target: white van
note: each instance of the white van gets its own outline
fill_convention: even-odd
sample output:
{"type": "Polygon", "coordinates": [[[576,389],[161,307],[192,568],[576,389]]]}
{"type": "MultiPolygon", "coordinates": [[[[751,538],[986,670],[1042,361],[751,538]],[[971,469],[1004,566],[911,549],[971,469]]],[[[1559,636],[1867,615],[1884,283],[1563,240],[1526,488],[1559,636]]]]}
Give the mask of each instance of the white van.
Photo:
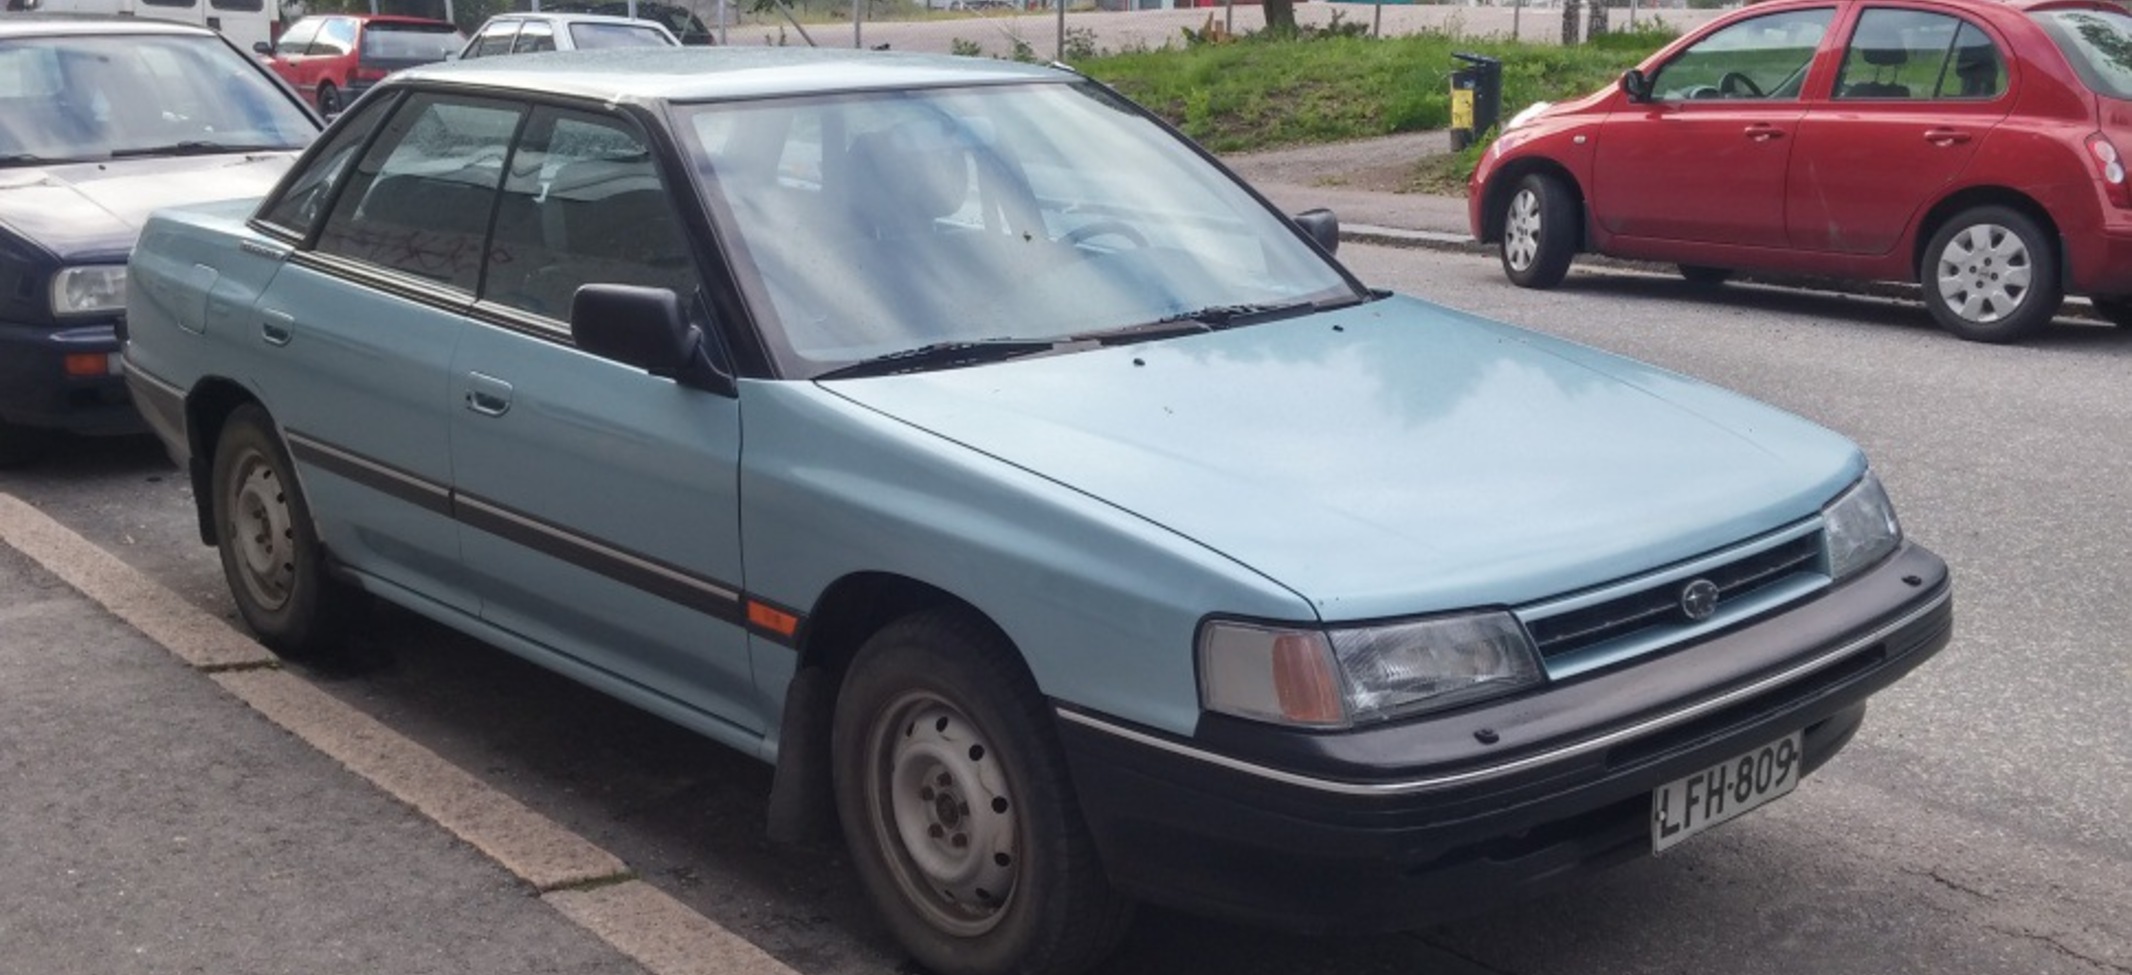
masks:
{"type": "Polygon", "coordinates": [[[137,16],[202,25],[220,32],[242,50],[250,51],[255,42],[272,43],[280,25],[280,0],[3,0],[7,12],[26,11],[137,16]]]}

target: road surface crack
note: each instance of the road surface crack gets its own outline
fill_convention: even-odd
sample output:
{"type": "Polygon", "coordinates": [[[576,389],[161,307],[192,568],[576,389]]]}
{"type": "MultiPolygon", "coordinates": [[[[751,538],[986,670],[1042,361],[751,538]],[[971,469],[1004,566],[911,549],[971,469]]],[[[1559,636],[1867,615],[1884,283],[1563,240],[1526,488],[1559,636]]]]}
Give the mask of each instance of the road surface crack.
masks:
{"type": "Polygon", "coordinates": [[[2085,954],[2048,935],[2017,929],[2006,928],[1993,925],[1988,929],[2004,934],[2040,943],[2065,956],[2085,962],[2098,968],[2127,975],[2132,975],[2132,968],[2085,954]]]}

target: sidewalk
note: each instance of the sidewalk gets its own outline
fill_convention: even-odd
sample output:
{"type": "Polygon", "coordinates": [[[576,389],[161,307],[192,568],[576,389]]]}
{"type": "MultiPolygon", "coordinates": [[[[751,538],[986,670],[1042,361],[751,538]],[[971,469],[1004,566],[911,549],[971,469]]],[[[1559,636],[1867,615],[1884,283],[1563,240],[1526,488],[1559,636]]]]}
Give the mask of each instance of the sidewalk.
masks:
{"type": "Polygon", "coordinates": [[[1398,245],[1479,248],[1469,233],[1465,198],[1389,191],[1385,188],[1402,185],[1417,159],[1451,151],[1448,132],[1430,131],[1348,142],[1224,156],[1223,161],[1284,211],[1292,213],[1317,207],[1329,207],[1339,216],[1343,239],[1398,245]]]}

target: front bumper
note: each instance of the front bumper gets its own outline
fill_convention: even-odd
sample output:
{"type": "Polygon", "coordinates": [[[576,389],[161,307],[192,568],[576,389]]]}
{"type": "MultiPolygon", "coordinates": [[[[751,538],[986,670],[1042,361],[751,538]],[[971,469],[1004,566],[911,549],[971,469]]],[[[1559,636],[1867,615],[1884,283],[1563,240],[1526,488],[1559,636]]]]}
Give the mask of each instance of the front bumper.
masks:
{"type": "Polygon", "coordinates": [[[116,363],[120,345],[114,325],[108,323],[57,328],[0,321],[0,420],[14,425],[96,435],[134,434],[147,430],[132,404],[121,375],[114,371],[98,375],[71,376],[64,367],[68,355],[102,355],[116,363]]]}
{"type": "Polygon", "coordinates": [[[1814,599],[1686,648],[1560,683],[1540,692],[1391,726],[1319,735],[1207,715],[1191,739],[1179,739],[1061,707],[1059,727],[1082,807],[1114,884],[1139,897],[1177,907],[1305,931],[1395,931],[1482,910],[1649,852],[1650,794],[1657,786],[1801,730],[1808,774],[1843,747],[1862,723],[1866,699],[1945,647],[1952,633],[1952,588],[1944,562],[1922,547],[1906,545],[1881,566],[1814,599]]]}

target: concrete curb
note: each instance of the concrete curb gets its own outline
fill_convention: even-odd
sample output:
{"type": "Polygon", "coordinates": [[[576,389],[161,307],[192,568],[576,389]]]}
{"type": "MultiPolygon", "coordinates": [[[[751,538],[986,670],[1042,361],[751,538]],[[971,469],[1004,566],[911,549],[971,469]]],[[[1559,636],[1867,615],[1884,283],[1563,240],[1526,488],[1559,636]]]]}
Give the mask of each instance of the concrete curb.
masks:
{"type": "Polygon", "coordinates": [[[797,975],[774,957],[653,887],[636,880],[624,861],[462,770],[426,748],[279,667],[279,657],[223,621],[203,611],[25,502],[0,492],[0,543],[14,548],[200,672],[269,720],[466,842],[543,895],[544,903],[656,975],[797,975]]]}

